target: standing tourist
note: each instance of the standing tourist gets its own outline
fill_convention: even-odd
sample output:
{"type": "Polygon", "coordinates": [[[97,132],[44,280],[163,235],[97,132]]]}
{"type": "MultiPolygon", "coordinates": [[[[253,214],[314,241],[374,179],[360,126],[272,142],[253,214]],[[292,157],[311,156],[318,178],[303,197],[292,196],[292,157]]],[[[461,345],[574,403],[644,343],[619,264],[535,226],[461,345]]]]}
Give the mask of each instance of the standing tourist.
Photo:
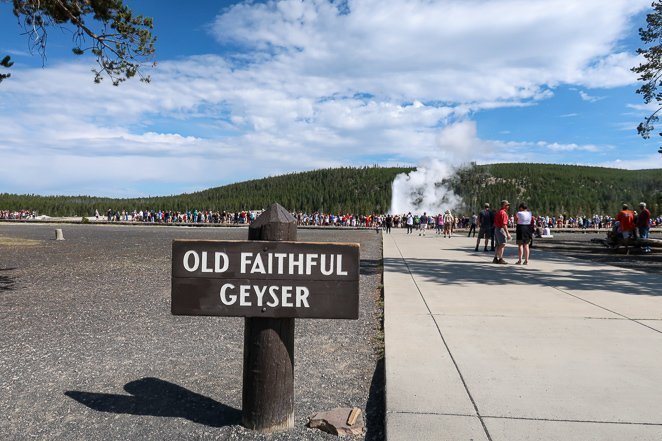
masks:
{"type": "Polygon", "coordinates": [[[420,216],[419,223],[420,221],[419,228],[419,236],[423,235],[424,237],[427,228],[428,220],[427,214],[425,211],[421,217],[420,216]]]}
{"type": "Polygon", "coordinates": [[[411,212],[409,212],[406,217],[406,222],[407,234],[411,234],[412,233],[414,221],[411,212]]]}
{"type": "Polygon", "coordinates": [[[393,217],[389,214],[388,213],[385,219],[385,229],[387,234],[390,234],[393,223],[393,217]]]}
{"type": "Polygon", "coordinates": [[[518,248],[518,260],[515,264],[522,264],[526,265],[528,264],[530,249],[529,251],[529,246],[532,239],[532,214],[525,203],[519,203],[518,210],[515,216],[516,220],[516,241],[518,248]],[[522,262],[522,257],[525,260],[522,262]]]}
{"type": "Polygon", "coordinates": [[[476,234],[477,218],[479,217],[474,213],[471,218],[469,232],[467,237],[471,237],[473,231],[474,238],[476,234]]]}
{"type": "Polygon", "coordinates": [[[622,235],[623,239],[633,238],[635,233],[635,219],[634,212],[630,210],[627,204],[622,204],[622,210],[617,214],[616,219],[619,223],[619,231],[622,235]]]}
{"type": "Polygon", "coordinates": [[[496,213],[494,221],[494,233],[496,245],[493,263],[502,264],[508,263],[503,258],[505,248],[507,241],[511,239],[511,236],[508,230],[508,211],[511,204],[506,200],[501,200],[501,209],[496,213]]]}
{"type": "Polygon", "coordinates": [[[454,224],[454,218],[451,213],[450,210],[446,210],[446,211],[443,217],[444,225],[444,237],[448,237],[449,238],[451,237],[454,224]]]}
{"type": "MultiPolygon", "coordinates": [[[[651,212],[647,209],[645,201],[639,204],[640,211],[636,219],[636,224],[640,239],[649,239],[651,212]]],[[[651,248],[646,245],[641,248],[644,253],[651,253],[651,248]]]]}
{"type": "Polygon", "coordinates": [[[475,251],[478,251],[481,239],[485,238],[484,252],[488,252],[488,240],[492,240],[492,250],[494,247],[493,240],[493,235],[494,213],[490,210],[490,206],[489,202],[484,204],[484,209],[480,211],[478,217],[479,231],[478,238],[476,244],[475,251]]]}

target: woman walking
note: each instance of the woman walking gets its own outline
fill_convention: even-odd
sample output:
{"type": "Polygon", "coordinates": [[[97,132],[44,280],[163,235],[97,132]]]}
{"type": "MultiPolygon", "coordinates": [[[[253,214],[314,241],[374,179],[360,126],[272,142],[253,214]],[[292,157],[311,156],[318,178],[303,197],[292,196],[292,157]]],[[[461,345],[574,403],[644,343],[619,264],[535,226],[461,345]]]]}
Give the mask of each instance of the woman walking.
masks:
{"type": "Polygon", "coordinates": [[[532,239],[532,214],[525,203],[520,203],[516,215],[516,241],[518,248],[518,260],[515,264],[522,264],[527,265],[528,263],[530,250],[528,249],[532,239]]]}

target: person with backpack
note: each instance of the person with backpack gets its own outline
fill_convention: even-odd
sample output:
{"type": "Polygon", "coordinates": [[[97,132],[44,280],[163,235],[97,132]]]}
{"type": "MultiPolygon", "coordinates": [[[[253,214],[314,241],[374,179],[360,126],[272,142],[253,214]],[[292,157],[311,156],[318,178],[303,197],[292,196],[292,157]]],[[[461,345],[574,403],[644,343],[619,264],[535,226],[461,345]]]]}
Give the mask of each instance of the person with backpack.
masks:
{"type": "Polygon", "coordinates": [[[443,218],[444,224],[444,237],[448,237],[449,238],[451,237],[455,219],[454,218],[450,211],[451,210],[446,210],[446,211],[443,218]]]}
{"type": "Polygon", "coordinates": [[[475,251],[478,251],[481,239],[483,238],[485,239],[484,252],[488,251],[487,245],[490,238],[492,241],[492,250],[494,247],[493,239],[493,235],[494,213],[490,210],[490,206],[489,202],[484,204],[484,209],[480,211],[478,217],[479,231],[477,240],[475,248],[475,251]]]}

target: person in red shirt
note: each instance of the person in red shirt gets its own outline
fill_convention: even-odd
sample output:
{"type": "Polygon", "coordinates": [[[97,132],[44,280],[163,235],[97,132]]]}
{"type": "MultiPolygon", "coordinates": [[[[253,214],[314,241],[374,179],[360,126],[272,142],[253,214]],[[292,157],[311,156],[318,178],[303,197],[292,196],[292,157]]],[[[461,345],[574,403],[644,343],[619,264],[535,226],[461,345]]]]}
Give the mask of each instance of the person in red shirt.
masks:
{"type": "Polygon", "coordinates": [[[510,204],[507,200],[501,200],[501,209],[496,213],[494,221],[494,233],[496,245],[493,263],[502,264],[508,263],[503,259],[503,255],[507,241],[511,239],[511,236],[508,230],[508,220],[509,216],[508,211],[510,204]]]}
{"type": "MultiPolygon", "coordinates": [[[[636,221],[636,225],[639,235],[640,239],[649,239],[651,213],[646,207],[646,203],[642,201],[639,205],[640,211],[637,216],[636,221]]],[[[643,246],[641,250],[645,253],[650,253],[652,249],[648,246],[643,246]]]]}
{"type": "Polygon", "coordinates": [[[622,209],[617,215],[615,220],[619,222],[619,231],[622,235],[624,239],[634,238],[635,223],[635,219],[634,212],[630,210],[628,204],[623,204],[622,209]]]}

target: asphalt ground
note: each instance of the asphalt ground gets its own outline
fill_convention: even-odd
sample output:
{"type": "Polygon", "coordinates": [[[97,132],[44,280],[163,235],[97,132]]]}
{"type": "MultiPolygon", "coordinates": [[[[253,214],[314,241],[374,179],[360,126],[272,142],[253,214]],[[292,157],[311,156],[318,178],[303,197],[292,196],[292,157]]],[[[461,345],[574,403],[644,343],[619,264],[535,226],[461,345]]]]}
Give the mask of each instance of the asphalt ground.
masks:
{"type": "Polygon", "coordinates": [[[246,239],[247,228],[131,227],[92,225],[19,225],[2,223],[0,233],[0,440],[44,439],[49,440],[168,440],[321,440],[338,438],[305,426],[312,414],[337,407],[359,407],[365,412],[367,431],[351,439],[383,440],[384,421],[383,366],[380,337],[382,236],[371,230],[298,230],[299,241],[359,242],[361,246],[360,307],[359,321],[297,319],[295,335],[295,428],[288,432],[266,436],[241,427],[242,362],[244,318],[174,316],[170,314],[171,245],[173,239],[246,239]],[[55,241],[55,228],[63,228],[65,241],[55,241]]]}

